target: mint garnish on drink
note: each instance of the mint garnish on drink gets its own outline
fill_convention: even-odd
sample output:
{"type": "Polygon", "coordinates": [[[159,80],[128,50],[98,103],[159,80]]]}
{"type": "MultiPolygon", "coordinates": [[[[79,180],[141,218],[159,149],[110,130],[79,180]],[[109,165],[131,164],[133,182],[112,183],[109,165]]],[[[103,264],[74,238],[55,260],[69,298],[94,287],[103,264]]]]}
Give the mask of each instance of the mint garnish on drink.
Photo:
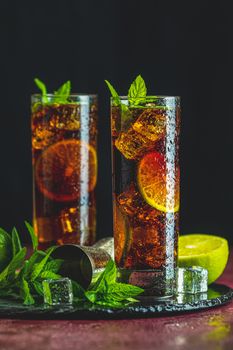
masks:
{"type": "Polygon", "coordinates": [[[141,75],[138,75],[134,81],[132,83],[129,88],[128,93],[127,100],[128,104],[124,104],[118,94],[116,90],[107,79],[105,81],[109,89],[112,96],[112,102],[113,106],[119,107],[121,111],[121,118],[124,125],[122,128],[127,129],[129,125],[134,119],[131,108],[145,108],[145,106],[139,105],[146,102],[146,98],[147,90],[145,82],[141,75]]]}
{"type": "Polygon", "coordinates": [[[60,104],[69,103],[69,101],[68,99],[70,95],[71,91],[71,83],[69,80],[62,85],[58,90],[54,91],[53,96],[50,97],[52,98],[48,98],[46,85],[39,79],[35,77],[34,81],[37,86],[41,91],[42,98],[42,102],[46,104],[47,103],[56,103],[60,104]]]}
{"type": "MultiPolygon", "coordinates": [[[[140,105],[140,103],[144,103],[146,100],[147,90],[145,82],[141,75],[138,75],[134,81],[132,83],[128,91],[128,93],[129,107],[135,107],[140,105]]],[[[115,106],[120,106],[124,112],[125,111],[129,108],[122,103],[118,94],[114,87],[111,84],[108,80],[105,80],[106,83],[110,91],[113,98],[113,102],[115,106]]]]}
{"type": "MultiPolygon", "coordinates": [[[[31,237],[32,245],[33,250],[31,256],[27,259],[27,248],[23,247],[18,232],[14,227],[11,234],[0,228],[0,297],[13,298],[21,299],[25,305],[35,304],[36,302],[41,303],[42,298],[46,292],[43,288],[43,281],[48,279],[53,280],[57,280],[63,277],[59,274],[63,261],[60,259],[52,259],[51,256],[56,247],[52,247],[45,251],[38,250],[38,239],[34,232],[33,228],[28,222],[24,222],[31,237]]],[[[132,302],[138,301],[134,298],[144,290],[136,286],[116,282],[116,265],[111,259],[105,269],[94,284],[88,290],[84,290],[77,282],[72,281],[74,301],[78,303],[83,301],[104,306],[115,307],[122,307],[132,302]]]]}

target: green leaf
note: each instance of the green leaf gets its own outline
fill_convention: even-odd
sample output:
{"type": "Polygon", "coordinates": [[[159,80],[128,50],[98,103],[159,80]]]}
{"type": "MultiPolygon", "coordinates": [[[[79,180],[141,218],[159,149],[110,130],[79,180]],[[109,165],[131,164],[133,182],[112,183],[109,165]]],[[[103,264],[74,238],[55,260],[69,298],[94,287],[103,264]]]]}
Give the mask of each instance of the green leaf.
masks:
{"type": "Polygon", "coordinates": [[[38,248],[38,238],[35,233],[33,227],[26,221],[25,220],[25,224],[31,237],[33,248],[33,250],[37,250],[38,248]]]}
{"type": "Polygon", "coordinates": [[[91,291],[102,292],[106,291],[107,287],[107,285],[115,282],[116,280],[116,275],[117,271],[116,270],[116,266],[113,260],[111,259],[108,263],[105,269],[102,273],[98,279],[90,289],[91,291]]]}
{"type": "Polygon", "coordinates": [[[32,269],[31,280],[32,281],[33,281],[41,274],[44,269],[45,266],[47,262],[50,257],[51,254],[55,248],[54,246],[54,249],[50,249],[46,255],[39,263],[34,265],[32,269]]]}
{"type": "Polygon", "coordinates": [[[42,102],[46,103],[47,102],[48,102],[47,94],[47,90],[46,86],[40,79],[36,78],[35,77],[34,81],[37,86],[41,91],[42,97],[42,102]]]}
{"type": "Polygon", "coordinates": [[[38,281],[34,281],[32,284],[34,288],[36,293],[40,296],[43,296],[43,294],[44,296],[43,289],[42,283],[38,281]]]}
{"type": "Polygon", "coordinates": [[[15,227],[14,227],[12,231],[12,242],[13,252],[13,256],[14,256],[22,249],[22,245],[17,231],[15,227]]]}
{"type": "Polygon", "coordinates": [[[42,279],[50,279],[54,280],[62,278],[60,277],[62,276],[51,271],[43,271],[40,275],[39,277],[42,279]]]}
{"type": "Polygon", "coordinates": [[[70,96],[71,88],[71,83],[69,80],[61,86],[58,90],[54,92],[54,102],[59,103],[67,103],[68,101],[68,97],[70,96]]]}
{"type": "Polygon", "coordinates": [[[108,80],[105,80],[105,82],[107,85],[113,98],[114,105],[119,106],[121,105],[121,102],[118,94],[115,89],[108,80]]]}
{"type": "Polygon", "coordinates": [[[23,278],[21,282],[21,286],[20,287],[22,296],[24,300],[24,304],[27,305],[31,305],[35,303],[35,301],[31,294],[30,288],[29,287],[29,283],[23,278]]]}
{"type": "Polygon", "coordinates": [[[4,229],[0,228],[0,271],[2,271],[9,263],[12,257],[12,239],[11,237],[4,229]]]}
{"type": "Polygon", "coordinates": [[[107,298],[111,300],[120,301],[125,300],[129,300],[129,299],[139,295],[139,294],[143,293],[144,290],[141,288],[133,285],[122,283],[115,283],[108,286],[107,298]]]}
{"type": "Polygon", "coordinates": [[[128,98],[130,102],[131,105],[136,106],[144,102],[147,94],[147,90],[144,79],[140,76],[142,75],[138,75],[131,85],[129,90],[128,93],[128,98]]]}
{"type": "Polygon", "coordinates": [[[23,269],[22,268],[21,273],[26,279],[29,278],[30,280],[30,274],[31,274],[33,269],[36,263],[37,265],[46,255],[46,253],[42,251],[38,250],[34,252],[29,259],[30,260],[26,260],[23,269]]]}
{"type": "Polygon", "coordinates": [[[27,252],[26,248],[22,248],[13,258],[6,268],[0,273],[0,288],[3,288],[12,282],[16,277],[16,270],[22,267],[27,252]]]}
{"type": "Polygon", "coordinates": [[[84,300],[85,298],[85,291],[82,286],[81,286],[76,282],[72,280],[71,283],[72,281],[72,287],[74,298],[78,300],[84,300]]]}
{"type": "Polygon", "coordinates": [[[52,259],[52,260],[47,262],[44,269],[46,272],[47,270],[52,272],[54,273],[58,273],[61,267],[63,262],[65,261],[61,259],[52,259]]]}
{"type": "Polygon", "coordinates": [[[49,285],[50,284],[45,281],[42,282],[43,291],[44,299],[46,299],[47,303],[50,305],[52,305],[52,298],[51,291],[49,285]]]}

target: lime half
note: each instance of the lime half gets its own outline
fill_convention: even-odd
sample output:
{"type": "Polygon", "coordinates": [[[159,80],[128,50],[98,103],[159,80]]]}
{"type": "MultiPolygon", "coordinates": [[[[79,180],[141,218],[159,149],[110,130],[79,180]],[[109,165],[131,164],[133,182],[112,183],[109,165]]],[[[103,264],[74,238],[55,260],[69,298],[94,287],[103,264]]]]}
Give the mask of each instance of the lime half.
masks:
{"type": "Polygon", "coordinates": [[[211,235],[201,234],[188,234],[190,235],[179,236],[179,254],[178,265],[181,267],[200,266],[208,270],[208,284],[214,282],[223,272],[226,266],[228,258],[229,253],[229,249],[227,240],[221,237],[211,235]]]}

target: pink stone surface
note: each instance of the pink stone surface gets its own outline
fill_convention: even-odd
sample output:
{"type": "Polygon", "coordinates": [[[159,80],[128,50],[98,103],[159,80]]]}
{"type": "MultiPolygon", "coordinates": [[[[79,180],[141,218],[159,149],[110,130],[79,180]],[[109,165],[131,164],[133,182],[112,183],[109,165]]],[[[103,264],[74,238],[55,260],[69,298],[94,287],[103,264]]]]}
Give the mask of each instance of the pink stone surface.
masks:
{"type": "MultiPolygon", "coordinates": [[[[81,350],[89,349],[104,350],[137,350],[141,349],[150,350],[174,350],[178,349],[183,350],[220,350],[224,349],[229,350],[233,350],[233,302],[227,305],[206,311],[184,314],[179,316],[151,318],[147,319],[113,320],[101,320],[97,321],[79,320],[36,321],[28,320],[0,320],[0,350],[81,350]]],[[[231,254],[227,268],[218,282],[223,283],[233,288],[233,254],[231,254]]]]}

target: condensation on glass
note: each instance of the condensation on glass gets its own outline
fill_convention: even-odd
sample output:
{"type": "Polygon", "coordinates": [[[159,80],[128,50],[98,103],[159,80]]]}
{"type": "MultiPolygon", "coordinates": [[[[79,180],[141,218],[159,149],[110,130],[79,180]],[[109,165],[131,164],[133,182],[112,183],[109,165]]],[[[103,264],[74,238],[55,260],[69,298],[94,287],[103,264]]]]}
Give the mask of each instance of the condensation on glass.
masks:
{"type": "Polygon", "coordinates": [[[127,97],[120,97],[121,105],[112,97],[111,105],[112,152],[113,168],[113,214],[115,249],[115,260],[118,267],[119,280],[143,287],[148,295],[167,296],[172,295],[175,277],[175,270],[177,263],[177,250],[179,227],[179,200],[180,193],[179,184],[180,180],[179,157],[180,107],[180,97],[151,96],[139,98],[134,105],[127,97]]]}
{"type": "Polygon", "coordinates": [[[70,95],[66,102],[60,103],[58,97],[51,94],[46,96],[32,95],[31,100],[32,113],[31,118],[32,146],[33,181],[33,219],[34,227],[40,243],[47,245],[55,244],[74,243],[86,245],[94,244],[96,231],[96,209],[95,190],[97,178],[97,95],[70,95]]]}

